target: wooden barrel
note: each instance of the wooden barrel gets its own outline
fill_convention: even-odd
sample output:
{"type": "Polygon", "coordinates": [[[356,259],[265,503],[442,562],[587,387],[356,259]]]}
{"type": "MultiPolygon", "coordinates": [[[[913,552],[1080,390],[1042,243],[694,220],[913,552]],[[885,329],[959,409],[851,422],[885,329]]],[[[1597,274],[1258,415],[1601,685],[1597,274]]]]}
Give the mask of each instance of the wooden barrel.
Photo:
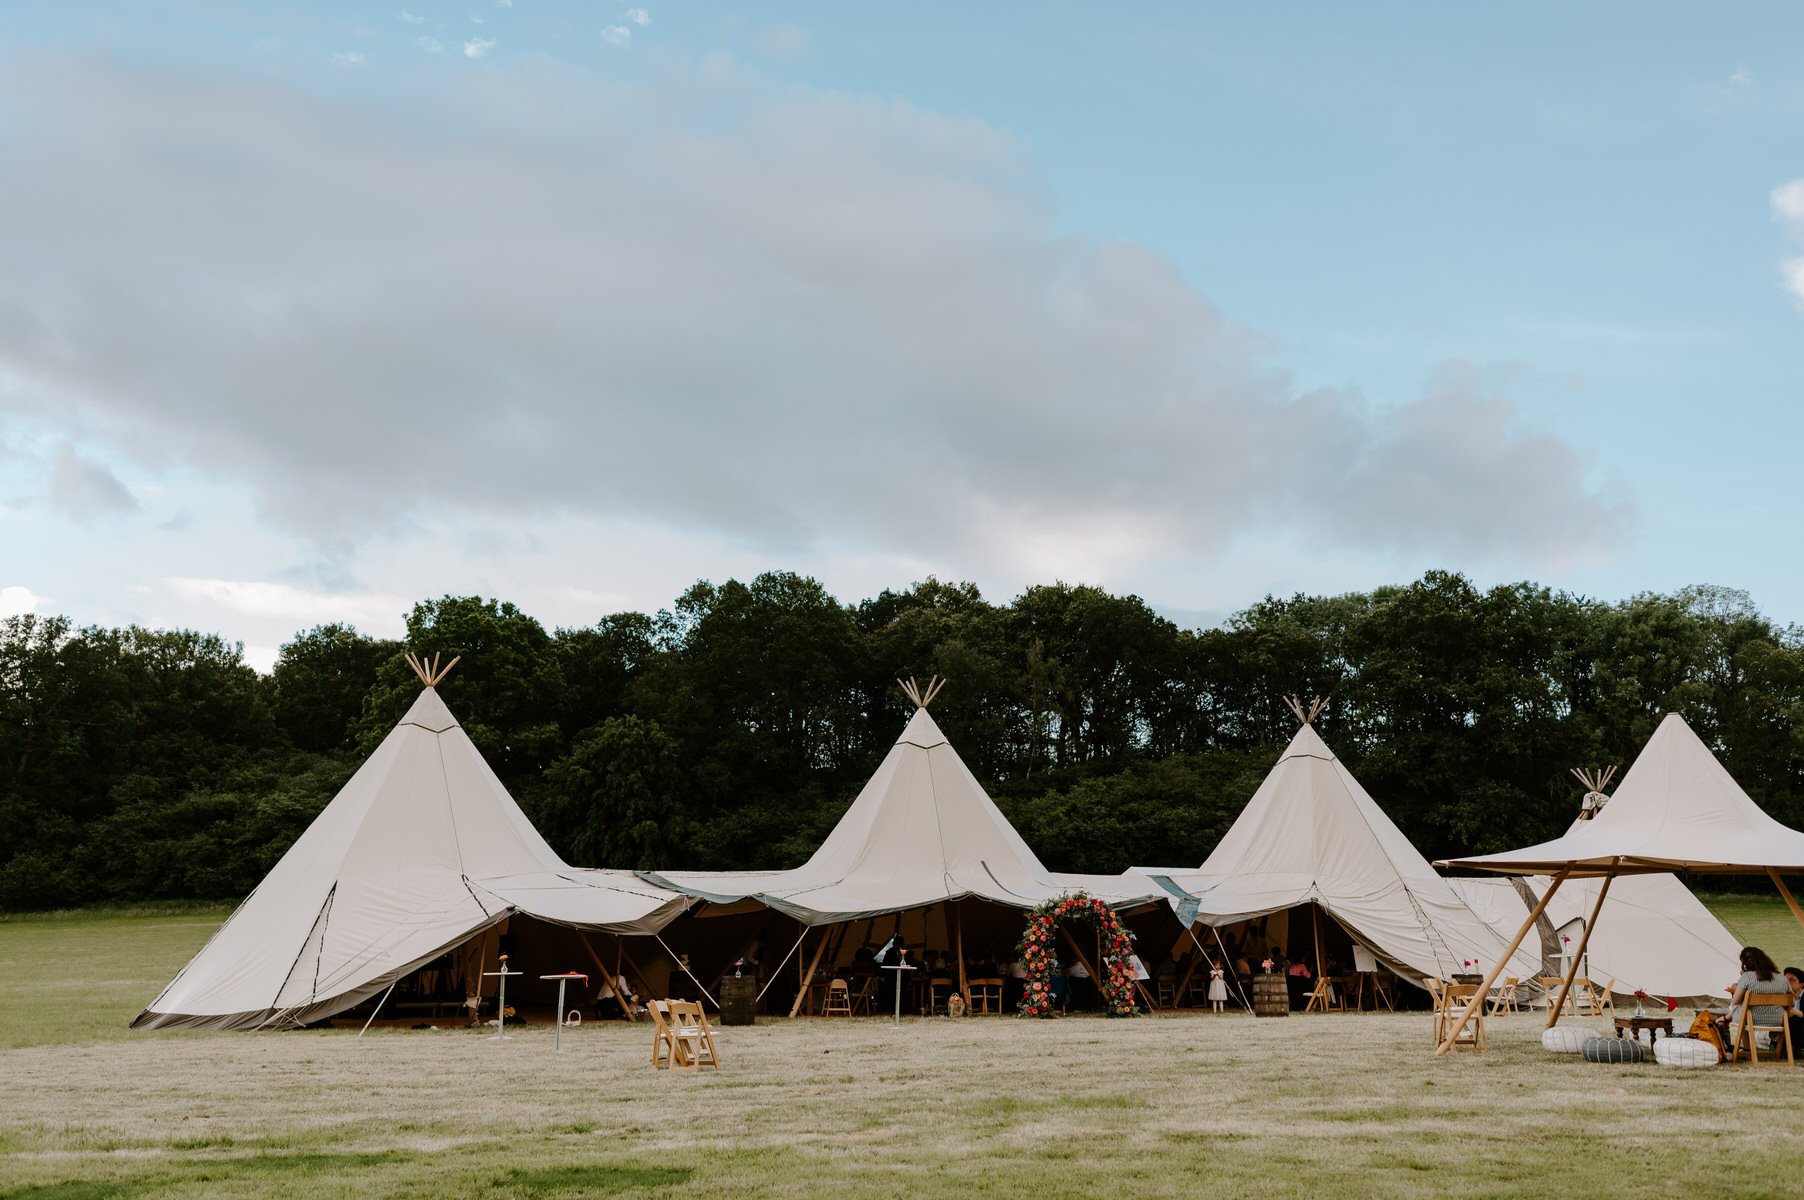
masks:
{"type": "Polygon", "coordinates": [[[1288,990],[1285,977],[1274,973],[1262,973],[1254,976],[1251,998],[1254,1014],[1258,1017],[1286,1017],[1290,1010],[1288,990]]]}
{"type": "Polygon", "coordinates": [[[757,981],[752,975],[739,976],[727,976],[721,980],[721,1024],[725,1026],[747,1026],[755,1024],[755,1013],[757,998],[757,981]]]}

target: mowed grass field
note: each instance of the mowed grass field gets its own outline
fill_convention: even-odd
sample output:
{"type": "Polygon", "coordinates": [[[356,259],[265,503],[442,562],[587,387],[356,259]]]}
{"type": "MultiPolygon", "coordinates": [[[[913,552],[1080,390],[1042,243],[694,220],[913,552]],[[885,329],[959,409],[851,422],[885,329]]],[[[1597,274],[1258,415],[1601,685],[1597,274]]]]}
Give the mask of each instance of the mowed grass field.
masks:
{"type": "MultiPolygon", "coordinates": [[[[476,1031],[335,1030],[269,1034],[131,1033],[123,1027],[223,919],[220,911],[61,915],[0,920],[0,1198],[313,1197],[934,1197],[1451,1196],[1794,1196],[1804,1161],[1804,1068],[1742,1066],[1687,1072],[1653,1066],[1608,1066],[1542,1052],[1534,1013],[1492,1021],[1490,1054],[1432,1057],[1427,1015],[1181,1016],[1029,1022],[1017,1019],[780,1021],[723,1031],[721,1072],[687,1076],[650,1069],[648,1027],[593,1023],[567,1033],[560,1057],[545,1026],[493,1043],[476,1031]]],[[[1720,911],[1736,933],[1760,939],[1783,962],[1804,959],[1804,935],[1777,900],[1732,897],[1720,911]]]]}

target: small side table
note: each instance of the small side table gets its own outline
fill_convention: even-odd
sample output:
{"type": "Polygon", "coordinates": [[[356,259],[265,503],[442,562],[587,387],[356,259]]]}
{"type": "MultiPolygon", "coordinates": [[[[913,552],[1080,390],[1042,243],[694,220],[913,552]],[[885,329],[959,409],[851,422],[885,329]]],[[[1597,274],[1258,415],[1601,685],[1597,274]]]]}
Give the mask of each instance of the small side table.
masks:
{"type": "Polygon", "coordinates": [[[1639,1033],[1645,1030],[1650,1032],[1650,1041],[1657,1041],[1662,1033],[1669,1038],[1674,1036],[1673,1023],[1671,1017],[1641,1016],[1619,1016],[1614,1018],[1615,1033],[1618,1038],[1622,1038],[1625,1030],[1629,1030],[1636,1040],[1639,1040],[1639,1033]]]}

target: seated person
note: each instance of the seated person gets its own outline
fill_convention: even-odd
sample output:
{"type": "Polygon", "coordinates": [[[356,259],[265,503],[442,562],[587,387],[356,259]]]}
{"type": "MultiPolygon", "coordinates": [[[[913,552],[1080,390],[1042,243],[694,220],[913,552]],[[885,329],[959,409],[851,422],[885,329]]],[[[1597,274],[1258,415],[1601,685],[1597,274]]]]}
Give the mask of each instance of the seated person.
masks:
{"type": "MultiPolygon", "coordinates": [[[[1790,985],[1771,958],[1761,948],[1748,946],[1741,952],[1740,963],[1744,971],[1733,986],[1730,1001],[1729,1028],[1730,1047],[1732,1051],[1746,996],[1755,993],[1772,993],[1790,990],[1790,985]]],[[[1761,1025],[1777,1025],[1787,1018],[1787,1010],[1776,1006],[1759,1006],[1754,1009],[1754,1020],[1761,1025]]]]}
{"type": "Polygon", "coordinates": [[[633,1012],[644,1013],[645,1007],[623,976],[616,976],[615,981],[619,986],[621,995],[617,996],[615,991],[605,980],[600,984],[595,1001],[595,1012],[598,1019],[630,1018],[633,1012]]]}
{"type": "Polygon", "coordinates": [[[1307,998],[1312,989],[1312,974],[1306,961],[1299,959],[1289,965],[1285,972],[1287,979],[1287,987],[1292,1009],[1301,1009],[1307,1002],[1307,998]]]}

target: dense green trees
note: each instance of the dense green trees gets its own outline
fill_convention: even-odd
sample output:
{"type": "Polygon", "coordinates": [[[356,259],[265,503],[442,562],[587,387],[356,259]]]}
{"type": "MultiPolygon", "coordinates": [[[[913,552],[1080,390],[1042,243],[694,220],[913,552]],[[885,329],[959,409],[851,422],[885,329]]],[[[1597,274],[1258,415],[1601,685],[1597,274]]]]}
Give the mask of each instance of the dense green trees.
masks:
{"type": "MultiPolygon", "coordinates": [[[[1238,812],[1294,726],[1279,694],[1332,695],[1319,728],[1410,837],[1429,855],[1499,849],[1553,835],[1572,817],[1571,765],[1630,761],[1664,711],[1683,712],[1756,799],[1786,823],[1804,825],[1804,637],[1768,622],[1740,592],[1701,588],[1608,604],[1525,583],[1479,590],[1462,576],[1435,571],[1412,583],[1359,595],[1268,597],[1212,630],[1182,631],[1137,598],[1064,583],[1032,588],[1001,606],[970,585],[931,580],[846,606],[812,580],[785,573],[690,587],[667,612],[613,614],[586,628],[549,630],[507,602],[455,596],[419,603],[407,617],[406,648],[464,658],[441,688],[475,742],[554,845],[575,863],[624,866],[773,867],[801,861],[833,824],[900,729],[908,708],[891,681],[902,675],[951,677],[934,714],[1029,842],[1056,869],[1111,872],[1132,864],[1196,864],[1238,812]]],[[[330,625],[297,634],[266,678],[244,667],[236,647],[191,631],[77,628],[60,617],[0,621],[0,907],[16,909],[108,899],[237,896],[251,887],[413,701],[419,689],[396,644],[330,625]]]]}

